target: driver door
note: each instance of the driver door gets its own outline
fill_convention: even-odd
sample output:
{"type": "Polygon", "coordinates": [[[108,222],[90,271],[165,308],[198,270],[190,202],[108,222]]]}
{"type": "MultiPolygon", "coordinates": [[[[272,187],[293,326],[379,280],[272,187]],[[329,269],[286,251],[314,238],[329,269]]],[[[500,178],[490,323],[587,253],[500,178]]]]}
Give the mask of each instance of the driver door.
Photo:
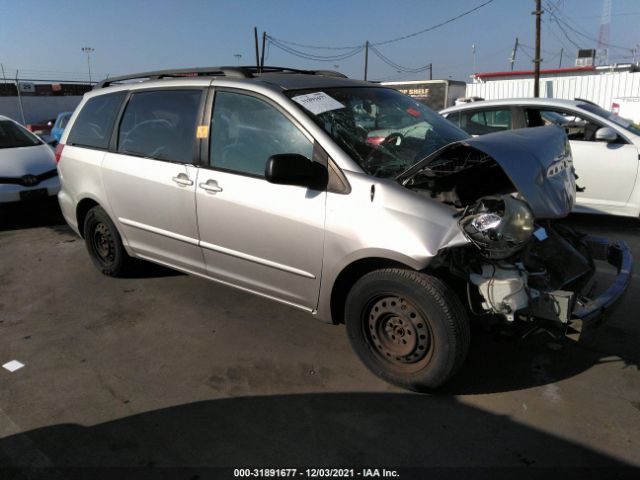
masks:
{"type": "Polygon", "coordinates": [[[266,99],[255,95],[229,91],[216,91],[214,100],[208,163],[199,169],[196,192],[197,214],[201,245],[208,276],[220,281],[311,311],[316,308],[322,270],[326,190],[321,191],[299,186],[270,184],[264,177],[266,163],[271,154],[296,153],[312,159],[314,146],[312,138],[285,112],[266,99]]]}

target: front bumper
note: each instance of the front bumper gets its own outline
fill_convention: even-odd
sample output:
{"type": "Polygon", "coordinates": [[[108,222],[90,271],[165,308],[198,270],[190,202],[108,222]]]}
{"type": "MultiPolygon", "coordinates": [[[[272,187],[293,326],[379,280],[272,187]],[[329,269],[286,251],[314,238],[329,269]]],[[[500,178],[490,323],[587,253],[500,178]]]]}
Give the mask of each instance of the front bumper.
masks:
{"type": "Polygon", "coordinates": [[[605,261],[617,269],[617,273],[614,280],[605,291],[595,298],[591,298],[587,296],[578,296],[571,314],[571,327],[580,332],[581,337],[600,325],[619,302],[629,285],[632,277],[633,259],[629,248],[624,241],[612,242],[602,237],[589,236],[585,239],[591,251],[593,260],[598,261],[605,261]]]}

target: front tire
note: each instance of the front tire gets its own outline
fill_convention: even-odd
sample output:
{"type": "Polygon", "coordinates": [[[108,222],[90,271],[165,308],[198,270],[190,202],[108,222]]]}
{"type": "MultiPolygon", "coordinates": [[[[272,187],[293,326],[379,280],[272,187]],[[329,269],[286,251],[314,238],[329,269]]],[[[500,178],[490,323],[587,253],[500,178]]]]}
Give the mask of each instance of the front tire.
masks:
{"type": "Polygon", "coordinates": [[[470,327],[468,318],[462,305],[454,291],[436,277],[416,271],[400,269],[385,269],[370,272],[357,281],[347,296],[345,312],[346,328],[352,347],[363,362],[375,375],[400,387],[416,391],[427,391],[437,388],[454,375],[461,366],[468,352],[470,337],[470,327]]]}
{"type": "Polygon", "coordinates": [[[115,277],[122,276],[126,271],[129,266],[131,259],[125,251],[121,238],[115,226],[110,218],[101,206],[94,206],[87,214],[84,221],[84,233],[85,243],[89,254],[95,266],[105,275],[115,277]]]}

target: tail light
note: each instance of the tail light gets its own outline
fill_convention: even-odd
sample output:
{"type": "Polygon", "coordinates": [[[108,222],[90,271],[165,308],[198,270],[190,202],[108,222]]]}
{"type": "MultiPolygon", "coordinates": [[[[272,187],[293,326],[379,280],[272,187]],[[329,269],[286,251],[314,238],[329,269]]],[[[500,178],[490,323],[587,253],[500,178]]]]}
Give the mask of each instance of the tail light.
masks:
{"type": "Polygon", "coordinates": [[[612,102],[612,107],[611,109],[613,114],[619,114],[620,105],[619,104],[614,102],[613,104],[612,102]]]}
{"type": "Polygon", "coordinates": [[[61,143],[60,143],[56,145],[55,152],[54,154],[56,163],[59,163],[65,145],[61,143]]]}

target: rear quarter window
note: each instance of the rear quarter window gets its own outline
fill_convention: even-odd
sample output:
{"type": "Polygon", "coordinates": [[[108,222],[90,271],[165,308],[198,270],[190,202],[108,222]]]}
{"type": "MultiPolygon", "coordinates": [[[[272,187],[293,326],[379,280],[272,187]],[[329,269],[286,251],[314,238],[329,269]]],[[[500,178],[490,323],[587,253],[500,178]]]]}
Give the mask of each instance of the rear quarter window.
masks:
{"type": "Polygon", "coordinates": [[[73,125],[68,137],[66,143],[70,145],[106,149],[109,144],[114,123],[123,100],[128,92],[125,91],[102,95],[89,99],[84,105],[73,125]]]}

